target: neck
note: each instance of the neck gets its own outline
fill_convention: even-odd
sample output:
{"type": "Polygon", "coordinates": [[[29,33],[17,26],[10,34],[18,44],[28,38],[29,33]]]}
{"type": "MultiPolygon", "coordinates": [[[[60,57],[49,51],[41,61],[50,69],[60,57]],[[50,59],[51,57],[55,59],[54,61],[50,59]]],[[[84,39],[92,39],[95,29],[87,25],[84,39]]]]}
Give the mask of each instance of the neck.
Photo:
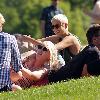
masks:
{"type": "Polygon", "coordinates": [[[67,30],[65,33],[65,36],[69,36],[70,34],[71,33],[67,30]]]}
{"type": "Polygon", "coordinates": [[[56,4],[52,4],[53,7],[57,8],[57,5],[56,4]]]}
{"type": "Polygon", "coordinates": [[[62,38],[63,38],[70,35],[69,32],[66,32],[61,35],[59,36],[62,38]]]}

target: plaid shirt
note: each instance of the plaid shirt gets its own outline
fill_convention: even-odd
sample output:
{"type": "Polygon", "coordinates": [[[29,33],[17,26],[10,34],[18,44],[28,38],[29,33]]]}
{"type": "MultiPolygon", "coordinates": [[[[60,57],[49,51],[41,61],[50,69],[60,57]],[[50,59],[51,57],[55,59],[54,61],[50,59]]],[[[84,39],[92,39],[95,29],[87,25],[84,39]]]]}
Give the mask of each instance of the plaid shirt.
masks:
{"type": "Polygon", "coordinates": [[[21,58],[20,55],[16,39],[14,36],[7,33],[1,32],[0,35],[0,89],[4,87],[5,86],[9,86],[7,87],[11,88],[10,71],[10,65],[12,64],[14,71],[18,72],[21,68],[22,66],[21,58]]]}

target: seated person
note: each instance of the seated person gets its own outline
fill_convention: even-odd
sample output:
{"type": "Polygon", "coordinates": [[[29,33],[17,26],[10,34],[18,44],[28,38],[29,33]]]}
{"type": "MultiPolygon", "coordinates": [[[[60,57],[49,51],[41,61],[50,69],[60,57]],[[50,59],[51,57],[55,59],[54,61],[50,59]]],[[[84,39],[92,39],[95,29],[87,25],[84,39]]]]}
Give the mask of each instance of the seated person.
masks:
{"type": "Polygon", "coordinates": [[[20,71],[22,67],[22,63],[20,57],[20,53],[18,48],[17,41],[15,37],[15,36],[10,35],[9,33],[3,32],[3,28],[5,27],[3,27],[5,23],[5,19],[3,15],[0,13],[0,93],[3,92],[11,91],[12,90],[11,86],[12,88],[12,85],[9,73],[10,73],[10,64],[14,65],[12,67],[13,71],[15,74],[16,76],[17,74],[17,79],[21,78],[22,76],[22,72],[20,71]]]}
{"type": "MultiPolygon", "coordinates": [[[[57,49],[60,53],[64,59],[66,64],[68,62],[71,60],[72,56],[73,57],[79,53],[81,49],[80,41],[79,40],[75,35],[71,34],[68,30],[68,20],[66,16],[62,14],[57,14],[59,15],[55,15],[52,19],[51,21],[52,23],[52,28],[55,34],[55,35],[50,36],[45,38],[39,39],[37,40],[39,41],[43,41],[41,42],[46,41],[50,41],[54,43],[57,49]]],[[[32,38],[31,37],[23,36],[23,41],[27,41],[27,42],[31,41],[29,42],[34,43],[34,38],[32,42],[32,38]]]]}
{"type": "Polygon", "coordinates": [[[98,75],[100,75],[100,25],[94,25],[92,26],[91,26],[87,32],[86,37],[87,35],[88,45],[87,47],[86,47],[77,55],[66,65],[62,67],[57,71],[56,72],[54,71],[50,71],[50,73],[48,75],[49,82],[56,82],[64,80],[68,80],[74,78],[79,78],[83,76],[98,75]],[[93,66],[92,64],[93,62],[93,66]]]}
{"type": "Polygon", "coordinates": [[[58,51],[60,52],[66,63],[67,64],[71,59],[73,57],[79,53],[81,49],[80,41],[79,41],[78,37],[69,32],[68,27],[68,19],[65,15],[61,14],[58,14],[54,16],[51,21],[52,25],[52,29],[55,34],[56,35],[54,35],[44,38],[38,40],[43,41],[52,41],[55,45],[58,51]]]}
{"type": "Polygon", "coordinates": [[[48,84],[48,78],[47,76],[48,70],[57,70],[61,67],[64,66],[65,63],[62,57],[58,54],[56,49],[53,43],[49,41],[44,41],[42,45],[37,45],[35,49],[36,52],[32,51],[30,51],[25,54],[22,55],[28,56],[27,55],[27,54],[30,56],[26,57],[22,57],[24,66],[21,71],[22,71],[22,72],[24,76],[23,76],[21,80],[20,78],[17,82],[16,79],[14,82],[13,77],[11,74],[11,78],[15,84],[13,84],[13,89],[14,87],[17,88],[16,84],[17,86],[18,84],[18,89],[21,88],[19,89],[24,88],[28,88],[32,86],[39,86],[48,84]],[[23,59],[24,58],[26,59],[23,59]]]}

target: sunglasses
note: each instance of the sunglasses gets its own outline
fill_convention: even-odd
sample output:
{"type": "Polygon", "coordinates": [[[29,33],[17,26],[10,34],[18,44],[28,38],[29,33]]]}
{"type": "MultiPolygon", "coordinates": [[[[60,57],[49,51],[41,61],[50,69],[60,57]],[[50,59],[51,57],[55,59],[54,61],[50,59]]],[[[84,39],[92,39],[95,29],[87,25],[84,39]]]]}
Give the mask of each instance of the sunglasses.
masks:
{"type": "Polygon", "coordinates": [[[41,45],[37,45],[38,50],[39,49],[42,49],[43,51],[47,51],[49,50],[45,47],[41,45]]]}
{"type": "Polygon", "coordinates": [[[52,29],[56,28],[57,29],[62,25],[57,24],[56,25],[52,25],[52,29]]]}

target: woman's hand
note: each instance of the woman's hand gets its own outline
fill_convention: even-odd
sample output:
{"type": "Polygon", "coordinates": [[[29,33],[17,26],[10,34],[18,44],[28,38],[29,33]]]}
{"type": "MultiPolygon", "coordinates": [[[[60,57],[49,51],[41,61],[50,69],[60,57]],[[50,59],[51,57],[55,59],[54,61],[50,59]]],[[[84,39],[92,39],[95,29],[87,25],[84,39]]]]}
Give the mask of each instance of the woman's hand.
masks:
{"type": "Polygon", "coordinates": [[[10,79],[14,82],[18,81],[17,80],[22,78],[22,72],[21,71],[17,72],[16,72],[12,69],[11,68],[10,75],[10,79]]]}
{"type": "Polygon", "coordinates": [[[82,77],[86,76],[90,76],[90,75],[87,70],[87,65],[85,64],[83,68],[83,70],[81,74],[82,77]]]}

